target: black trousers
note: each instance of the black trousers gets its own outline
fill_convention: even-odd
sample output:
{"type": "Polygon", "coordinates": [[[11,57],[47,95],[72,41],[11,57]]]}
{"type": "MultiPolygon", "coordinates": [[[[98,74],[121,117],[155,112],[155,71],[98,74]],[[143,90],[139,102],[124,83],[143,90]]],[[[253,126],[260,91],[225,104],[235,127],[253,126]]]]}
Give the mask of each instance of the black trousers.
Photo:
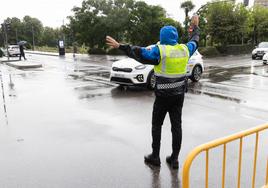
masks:
{"type": "Polygon", "coordinates": [[[23,54],[21,51],[19,59],[20,61],[22,56],[24,59],[25,60],[26,60],[24,51],[23,54]]]}
{"type": "Polygon", "coordinates": [[[174,158],[178,158],[181,146],[182,138],[181,118],[184,99],[184,93],[182,94],[170,97],[161,97],[157,96],[154,103],[152,119],[152,143],[153,155],[158,156],[159,156],[160,147],[161,139],[161,131],[163,123],[163,122],[168,111],[169,115],[171,124],[172,140],[172,155],[174,158]]]}

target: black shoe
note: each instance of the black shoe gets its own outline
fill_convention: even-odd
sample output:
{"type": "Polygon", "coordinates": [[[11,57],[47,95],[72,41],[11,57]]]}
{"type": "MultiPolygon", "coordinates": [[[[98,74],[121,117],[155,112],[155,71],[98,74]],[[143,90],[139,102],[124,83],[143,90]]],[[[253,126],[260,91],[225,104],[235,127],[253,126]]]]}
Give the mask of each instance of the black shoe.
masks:
{"type": "Polygon", "coordinates": [[[158,157],[156,157],[151,154],[150,154],[146,156],[144,156],[144,161],[149,164],[155,166],[160,166],[161,162],[160,163],[160,158],[158,157]]]}
{"type": "Polygon", "coordinates": [[[166,157],[166,161],[170,166],[170,167],[174,169],[178,169],[179,168],[179,164],[178,159],[173,159],[172,156],[168,156],[166,157]]]}

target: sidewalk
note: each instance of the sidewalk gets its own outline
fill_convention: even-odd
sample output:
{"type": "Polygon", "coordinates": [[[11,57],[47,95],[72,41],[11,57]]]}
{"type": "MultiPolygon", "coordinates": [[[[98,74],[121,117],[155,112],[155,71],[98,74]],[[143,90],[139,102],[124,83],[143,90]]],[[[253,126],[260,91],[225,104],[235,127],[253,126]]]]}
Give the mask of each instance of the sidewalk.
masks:
{"type": "Polygon", "coordinates": [[[12,57],[8,60],[8,58],[7,57],[3,57],[1,58],[0,59],[0,63],[2,63],[15,68],[20,69],[26,69],[37,68],[41,68],[43,64],[34,62],[26,61],[20,61],[17,56],[16,58],[12,57]]]}
{"type": "Polygon", "coordinates": [[[20,61],[18,57],[10,57],[9,62],[7,57],[0,57],[0,63],[13,62],[15,62],[20,61]]]}

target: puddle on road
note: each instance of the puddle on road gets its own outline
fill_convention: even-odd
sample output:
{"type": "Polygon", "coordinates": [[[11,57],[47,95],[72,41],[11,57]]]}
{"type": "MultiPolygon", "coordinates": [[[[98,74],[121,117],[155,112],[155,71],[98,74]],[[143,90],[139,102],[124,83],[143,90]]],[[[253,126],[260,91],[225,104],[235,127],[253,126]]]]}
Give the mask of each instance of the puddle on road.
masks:
{"type": "Polygon", "coordinates": [[[104,72],[85,72],[85,76],[95,76],[103,78],[109,78],[110,76],[110,72],[106,71],[102,71],[104,72]]]}
{"type": "Polygon", "coordinates": [[[81,99],[89,99],[99,97],[110,96],[110,94],[108,93],[99,93],[95,94],[91,93],[93,94],[85,93],[84,94],[80,94],[78,98],[81,99]]]}
{"type": "Polygon", "coordinates": [[[227,68],[211,66],[208,68],[208,72],[204,77],[214,83],[220,82],[227,81],[231,80],[234,76],[237,76],[242,75],[240,76],[247,75],[256,75],[264,77],[268,77],[268,66],[262,65],[256,65],[258,66],[246,67],[241,67],[227,68]]]}
{"type": "Polygon", "coordinates": [[[105,87],[101,84],[90,84],[90,85],[73,88],[76,90],[79,91],[87,91],[99,89],[103,88],[105,87]]]}
{"type": "Polygon", "coordinates": [[[226,100],[231,101],[238,103],[247,102],[245,101],[244,101],[238,98],[232,97],[225,95],[214,93],[207,91],[198,90],[191,88],[189,88],[188,91],[189,93],[197,95],[206,95],[211,97],[215,97],[217,98],[226,100]]]}
{"type": "Polygon", "coordinates": [[[252,86],[252,80],[258,80],[258,83],[263,83],[268,76],[267,71],[268,67],[261,65],[257,65],[255,66],[247,67],[219,68],[212,67],[212,68],[204,77],[206,78],[197,83],[189,82],[189,92],[193,94],[200,95],[205,95],[231,101],[238,103],[246,103],[245,97],[250,95],[246,92],[251,92],[252,89],[256,89],[263,90],[263,86],[258,87],[256,86],[252,86]],[[258,76],[259,78],[253,77],[258,76]]]}

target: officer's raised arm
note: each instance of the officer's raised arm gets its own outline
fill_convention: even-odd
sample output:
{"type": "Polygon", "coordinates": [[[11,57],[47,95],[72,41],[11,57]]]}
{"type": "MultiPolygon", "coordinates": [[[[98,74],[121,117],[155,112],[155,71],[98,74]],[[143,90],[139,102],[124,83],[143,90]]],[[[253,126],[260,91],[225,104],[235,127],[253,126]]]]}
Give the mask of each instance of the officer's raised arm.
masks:
{"type": "Polygon", "coordinates": [[[199,38],[200,33],[200,29],[198,25],[199,25],[199,17],[198,15],[194,15],[192,18],[191,23],[191,25],[189,29],[189,42],[187,44],[188,49],[189,49],[190,55],[191,57],[198,48],[199,38]]]}

